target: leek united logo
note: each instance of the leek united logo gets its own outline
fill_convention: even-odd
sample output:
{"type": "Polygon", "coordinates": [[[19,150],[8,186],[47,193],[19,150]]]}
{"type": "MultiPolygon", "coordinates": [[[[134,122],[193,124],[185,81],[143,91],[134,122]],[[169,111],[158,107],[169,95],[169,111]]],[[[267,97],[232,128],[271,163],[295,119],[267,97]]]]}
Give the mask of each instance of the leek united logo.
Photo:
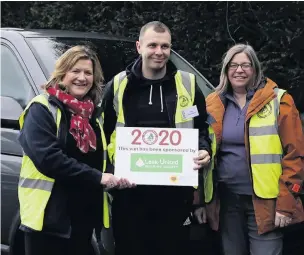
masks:
{"type": "Polygon", "coordinates": [[[161,172],[178,173],[182,173],[183,160],[183,156],[182,155],[174,154],[150,154],[138,153],[134,153],[132,154],[131,155],[131,171],[136,172],[161,172]]]}

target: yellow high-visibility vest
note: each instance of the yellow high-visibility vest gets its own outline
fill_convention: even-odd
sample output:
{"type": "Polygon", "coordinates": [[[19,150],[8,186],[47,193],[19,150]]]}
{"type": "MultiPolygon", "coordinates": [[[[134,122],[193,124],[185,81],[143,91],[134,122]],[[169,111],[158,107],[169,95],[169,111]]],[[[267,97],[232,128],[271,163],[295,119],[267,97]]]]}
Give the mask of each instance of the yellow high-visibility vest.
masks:
{"type": "Polygon", "coordinates": [[[213,122],[211,121],[213,121],[210,115],[209,115],[207,119],[208,124],[209,122],[209,127],[208,129],[209,133],[209,137],[211,141],[211,146],[212,154],[211,159],[207,167],[203,170],[204,188],[204,192],[205,202],[208,203],[212,200],[213,192],[213,172],[215,165],[215,159],[217,147],[215,134],[213,129],[211,125],[213,122]]]}
{"type": "MultiPolygon", "coordinates": [[[[281,162],[283,155],[283,151],[282,146],[278,132],[278,121],[280,101],[286,91],[281,89],[275,88],[274,90],[276,97],[267,104],[257,113],[250,118],[249,123],[249,137],[250,157],[253,185],[253,190],[258,197],[267,199],[276,198],[279,193],[279,179],[282,172],[281,162]]],[[[213,173],[216,156],[217,144],[216,139],[212,125],[215,121],[213,117],[209,116],[208,120],[209,126],[209,134],[212,141],[212,159],[208,167],[204,171],[204,185],[205,202],[209,203],[213,196],[213,173]]]]}
{"type": "MultiPolygon", "coordinates": [[[[45,209],[49,200],[55,181],[55,179],[46,176],[39,172],[30,158],[26,155],[23,156],[18,189],[18,193],[20,208],[21,224],[37,231],[41,231],[43,229],[43,225],[45,209]]],[[[20,130],[22,129],[27,112],[30,106],[34,103],[39,103],[45,105],[50,111],[55,119],[57,130],[57,137],[61,119],[61,110],[48,102],[48,95],[44,94],[37,96],[31,100],[19,118],[20,130]]],[[[103,155],[104,159],[103,164],[103,172],[106,169],[107,147],[105,136],[102,128],[103,122],[102,115],[97,121],[100,127],[103,146],[103,155]]],[[[108,197],[106,192],[104,192],[103,221],[105,227],[109,229],[109,216],[108,197]]]]}
{"type": "MultiPolygon", "coordinates": [[[[176,128],[194,128],[194,122],[193,118],[183,119],[182,111],[187,108],[193,106],[195,94],[195,77],[193,74],[178,70],[175,76],[175,81],[177,93],[177,105],[175,115],[175,124],[176,128]]],[[[114,97],[113,102],[117,117],[116,127],[125,127],[125,119],[123,109],[123,100],[124,92],[128,82],[128,80],[125,70],[114,77],[114,83],[113,87],[114,97]]],[[[116,131],[115,129],[110,138],[110,144],[108,145],[108,149],[109,157],[112,163],[115,164],[115,158],[116,136],[116,131]]]]}

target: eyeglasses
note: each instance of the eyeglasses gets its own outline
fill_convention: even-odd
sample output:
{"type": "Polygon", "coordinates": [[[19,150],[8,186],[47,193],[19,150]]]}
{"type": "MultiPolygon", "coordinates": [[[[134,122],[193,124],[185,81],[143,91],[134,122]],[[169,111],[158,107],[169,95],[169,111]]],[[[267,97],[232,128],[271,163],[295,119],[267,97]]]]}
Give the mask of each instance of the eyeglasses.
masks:
{"type": "Polygon", "coordinates": [[[245,70],[250,70],[252,66],[252,64],[250,63],[241,63],[243,64],[230,63],[228,66],[229,69],[232,70],[237,70],[240,65],[242,69],[242,70],[247,71],[245,70]]]}

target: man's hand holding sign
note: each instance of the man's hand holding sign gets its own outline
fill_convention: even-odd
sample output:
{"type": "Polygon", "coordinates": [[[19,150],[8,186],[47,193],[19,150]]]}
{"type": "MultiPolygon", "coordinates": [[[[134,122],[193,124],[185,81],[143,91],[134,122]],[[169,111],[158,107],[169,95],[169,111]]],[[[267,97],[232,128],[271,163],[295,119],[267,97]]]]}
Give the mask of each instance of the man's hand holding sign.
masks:
{"type": "Polygon", "coordinates": [[[194,168],[194,170],[198,170],[205,166],[209,163],[211,158],[210,157],[209,153],[205,150],[199,150],[198,155],[197,157],[194,157],[194,161],[196,165],[194,168]]]}

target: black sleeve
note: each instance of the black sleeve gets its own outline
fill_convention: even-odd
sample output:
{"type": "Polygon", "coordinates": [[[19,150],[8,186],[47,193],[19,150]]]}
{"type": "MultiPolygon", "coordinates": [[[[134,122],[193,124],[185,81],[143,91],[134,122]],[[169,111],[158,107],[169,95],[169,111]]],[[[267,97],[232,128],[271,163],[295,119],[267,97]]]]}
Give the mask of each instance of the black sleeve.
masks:
{"type": "Polygon", "coordinates": [[[117,118],[113,103],[114,94],[113,91],[113,80],[110,81],[110,82],[106,84],[103,95],[102,101],[102,105],[101,107],[104,114],[104,130],[107,142],[109,145],[111,135],[115,129],[117,120],[117,118]]]}
{"type": "Polygon", "coordinates": [[[198,186],[199,206],[204,206],[205,204],[205,199],[204,186],[204,182],[203,173],[200,172],[199,175],[199,184],[198,186]]]}
{"type": "Polygon", "coordinates": [[[194,128],[197,128],[199,131],[199,150],[206,150],[208,151],[210,156],[212,155],[211,152],[211,141],[209,137],[208,126],[207,122],[207,117],[206,104],[204,95],[196,83],[195,92],[194,105],[196,105],[198,110],[199,116],[195,117],[194,120],[194,128]]]}
{"type": "Polygon", "coordinates": [[[62,150],[58,139],[56,135],[57,129],[53,117],[47,108],[43,105],[35,102],[29,109],[26,116],[23,127],[20,133],[19,141],[25,153],[32,160],[38,171],[47,176],[55,179],[81,183],[85,185],[100,185],[102,174],[99,170],[93,168],[83,163],[78,162],[76,159],[68,157],[62,150]]]}
{"type": "MultiPolygon", "coordinates": [[[[115,110],[113,104],[114,93],[113,92],[113,85],[114,79],[111,80],[111,81],[106,84],[103,95],[102,100],[101,110],[104,114],[104,123],[103,127],[107,142],[107,144],[109,144],[111,135],[114,131],[116,126],[117,118],[115,110]]],[[[108,162],[106,172],[109,173],[113,173],[114,175],[114,166],[110,163],[109,159],[108,162]]]]}

